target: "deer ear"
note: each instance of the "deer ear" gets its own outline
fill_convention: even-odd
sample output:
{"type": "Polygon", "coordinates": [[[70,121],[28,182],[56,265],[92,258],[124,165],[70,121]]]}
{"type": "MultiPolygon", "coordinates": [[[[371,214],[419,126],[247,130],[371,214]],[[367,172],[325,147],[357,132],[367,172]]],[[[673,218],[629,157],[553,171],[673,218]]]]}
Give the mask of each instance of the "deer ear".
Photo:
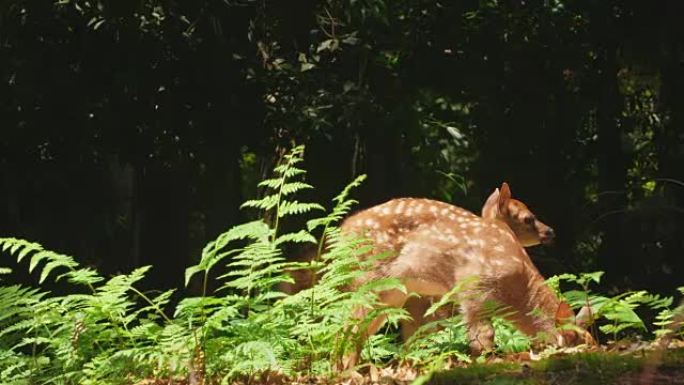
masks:
{"type": "Polygon", "coordinates": [[[556,325],[561,325],[569,323],[574,319],[575,315],[571,307],[565,302],[561,302],[558,307],[555,317],[556,325]]]}
{"type": "Polygon", "coordinates": [[[500,190],[498,202],[498,209],[500,214],[506,214],[508,211],[508,204],[511,198],[511,191],[507,183],[503,182],[500,190]]]}
{"type": "Polygon", "coordinates": [[[496,218],[497,214],[496,210],[498,209],[497,207],[500,193],[498,187],[490,194],[482,208],[481,217],[487,219],[492,219],[496,218]]]}

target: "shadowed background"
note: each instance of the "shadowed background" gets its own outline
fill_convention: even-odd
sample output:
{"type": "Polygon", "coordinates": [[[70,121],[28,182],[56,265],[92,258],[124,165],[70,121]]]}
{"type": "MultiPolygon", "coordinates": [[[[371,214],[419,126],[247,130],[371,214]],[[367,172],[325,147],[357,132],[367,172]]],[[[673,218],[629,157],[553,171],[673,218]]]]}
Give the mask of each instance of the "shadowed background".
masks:
{"type": "Polygon", "coordinates": [[[504,180],[510,183],[514,196],[524,201],[559,234],[556,246],[532,251],[545,276],[564,271],[606,270],[605,288],[644,288],[670,294],[684,275],[684,51],[683,2],[675,0],[652,3],[633,0],[445,1],[347,0],[255,1],[67,0],[58,2],[0,1],[0,235],[23,237],[76,257],[106,273],[124,272],[143,264],[155,265],[148,283],[152,287],[182,286],[183,269],[197,259],[202,246],[222,231],[254,214],[237,209],[242,201],[257,194],[255,186],[293,143],[305,143],[308,181],[318,188],[311,198],[326,204],[355,174],[368,173],[369,179],[357,194],[363,208],[400,195],[440,199],[478,212],[487,195],[504,180]]]}

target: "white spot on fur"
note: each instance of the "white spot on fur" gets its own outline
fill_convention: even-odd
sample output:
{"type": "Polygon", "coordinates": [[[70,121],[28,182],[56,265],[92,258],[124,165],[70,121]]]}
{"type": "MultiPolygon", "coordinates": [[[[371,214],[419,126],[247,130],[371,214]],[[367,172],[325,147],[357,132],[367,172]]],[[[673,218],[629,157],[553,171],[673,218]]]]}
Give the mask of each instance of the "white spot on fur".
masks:
{"type": "Polygon", "coordinates": [[[377,235],[377,238],[380,243],[386,243],[389,241],[389,237],[387,233],[382,232],[377,235]]]}

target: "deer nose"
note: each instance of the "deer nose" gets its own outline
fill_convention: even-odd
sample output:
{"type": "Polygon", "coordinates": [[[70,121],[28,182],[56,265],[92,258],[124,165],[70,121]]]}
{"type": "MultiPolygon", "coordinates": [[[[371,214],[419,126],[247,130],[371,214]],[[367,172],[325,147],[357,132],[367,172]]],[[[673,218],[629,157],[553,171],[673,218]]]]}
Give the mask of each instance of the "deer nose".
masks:
{"type": "Polygon", "coordinates": [[[555,233],[553,229],[549,227],[550,228],[545,229],[543,233],[543,238],[544,238],[547,243],[555,238],[555,233]]]}

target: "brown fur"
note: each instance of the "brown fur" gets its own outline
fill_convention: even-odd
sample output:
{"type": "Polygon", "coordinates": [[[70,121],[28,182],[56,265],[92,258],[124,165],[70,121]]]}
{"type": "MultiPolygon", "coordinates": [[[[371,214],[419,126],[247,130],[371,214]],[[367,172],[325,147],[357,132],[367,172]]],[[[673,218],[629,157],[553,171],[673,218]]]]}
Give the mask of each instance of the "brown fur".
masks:
{"type": "Polygon", "coordinates": [[[489,196],[482,209],[482,217],[488,219],[495,219],[503,221],[512,229],[522,246],[527,247],[542,244],[547,244],[553,241],[555,234],[552,228],[540,221],[532,211],[522,202],[511,197],[511,192],[508,184],[504,182],[501,187],[501,189],[497,189],[489,196]]]}
{"type": "MultiPolygon", "coordinates": [[[[494,343],[490,315],[482,313],[486,304],[492,301],[511,310],[509,318],[520,330],[529,335],[543,333],[547,341],[560,345],[589,340],[587,332],[557,331],[556,320],[568,318],[573,312],[558,299],[548,287],[510,228],[500,220],[484,219],[466,211],[443,203],[424,200],[395,200],[350,217],[341,227],[344,232],[362,234],[371,240],[373,253],[394,252],[394,256],[383,260],[357,284],[382,277],[397,277],[406,287],[408,293],[394,290],[377,293],[386,306],[403,307],[409,295],[440,296],[470,277],[477,277],[476,285],[457,295],[468,331],[471,349],[474,354],[490,349],[494,343]],[[396,211],[405,212],[406,216],[390,219],[387,204],[396,211]],[[425,214],[439,212],[439,216],[425,222],[425,214]]],[[[354,365],[361,345],[366,338],[376,332],[384,320],[377,317],[366,330],[360,331],[356,353],[349,357],[345,366],[354,365]]],[[[355,310],[355,317],[362,318],[369,310],[364,307],[355,310]]]]}
{"type": "MultiPolygon", "coordinates": [[[[501,221],[509,226],[522,246],[529,247],[542,243],[547,244],[551,242],[555,235],[553,229],[539,220],[524,203],[511,197],[510,187],[505,181],[500,189],[496,189],[488,198],[482,208],[482,218],[501,221]]],[[[435,299],[434,297],[410,297],[404,307],[411,316],[413,320],[401,322],[401,330],[402,340],[407,341],[419,327],[427,323],[452,316],[452,310],[441,308],[430,316],[425,316],[425,312],[429,309],[435,299]]]]}

